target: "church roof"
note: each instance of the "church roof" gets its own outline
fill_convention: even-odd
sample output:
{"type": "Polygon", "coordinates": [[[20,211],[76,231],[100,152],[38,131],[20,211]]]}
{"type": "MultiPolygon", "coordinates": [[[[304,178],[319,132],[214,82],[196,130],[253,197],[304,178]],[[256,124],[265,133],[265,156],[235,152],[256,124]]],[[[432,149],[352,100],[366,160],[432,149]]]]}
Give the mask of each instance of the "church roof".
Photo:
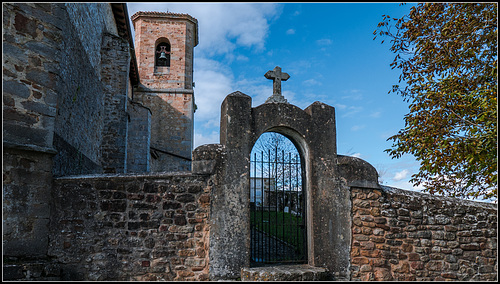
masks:
{"type": "MultiPolygon", "coordinates": [[[[131,29],[130,24],[128,20],[128,15],[127,8],[125,3],[111,3],[112,10],[114,15],[119,35],[124,38],[128,40],[131,48],[134,48],[134,41],[132,37],[131,29]]],[[[138,69],[137,62],[134,51],[131,52],[130,73],[130,77],[133,85],[137,85],[139,82],[138,69]]]]}

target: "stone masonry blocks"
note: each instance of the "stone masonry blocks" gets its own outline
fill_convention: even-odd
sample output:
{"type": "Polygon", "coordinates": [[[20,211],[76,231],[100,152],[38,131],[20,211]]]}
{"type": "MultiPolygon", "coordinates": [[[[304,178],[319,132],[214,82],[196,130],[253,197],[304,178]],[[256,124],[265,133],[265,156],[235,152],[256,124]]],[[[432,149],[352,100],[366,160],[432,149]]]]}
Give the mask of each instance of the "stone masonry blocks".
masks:
{"type": "Polygon", "coordinates": [[[449,280],[468,281],[497,281],[496,266],[497,251],[496,242],[497,229],[496,206],[492,204],[434,196],[382,186],[380,189],[354,187],[351,192],[353,207],[351,265],[352,280],[441,281],[449,280]]]}
{"type": "Polygon", "coordinates": [[[146,281],[157,280],[169,281],[176,280],[208,280],[208,234],[209,230],[208,219],[210,212],[210,196],[209,175],[177,174],[165,175],[123,175],[92,177],[63,178],[57,179],[54,193],[55,203],[51,218],[51,234],[50,255],[57,258],[62,262],[64,271],[73,271],[72,280],[100,281],[105,280],[131,281],[136,280],[146,281]]]}

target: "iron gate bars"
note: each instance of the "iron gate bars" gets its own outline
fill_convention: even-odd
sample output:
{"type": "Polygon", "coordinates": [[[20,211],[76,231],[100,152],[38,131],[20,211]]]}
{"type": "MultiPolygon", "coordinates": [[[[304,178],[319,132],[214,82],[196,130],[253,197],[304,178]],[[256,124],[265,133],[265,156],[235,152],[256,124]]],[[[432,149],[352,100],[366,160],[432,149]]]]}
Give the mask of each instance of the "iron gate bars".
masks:
{"type": "Polygon", "coordinates": [[[251,265],[255,266],[276,263],[307,263],[306,254],[305,200],[305,195],[302,186],[302,170],[299,155],[292,157],[291,153],[268,150],[266,158],[262,150],[259,158],[256,152],[250,162],[250,205],[251,245],[251,265]]]}

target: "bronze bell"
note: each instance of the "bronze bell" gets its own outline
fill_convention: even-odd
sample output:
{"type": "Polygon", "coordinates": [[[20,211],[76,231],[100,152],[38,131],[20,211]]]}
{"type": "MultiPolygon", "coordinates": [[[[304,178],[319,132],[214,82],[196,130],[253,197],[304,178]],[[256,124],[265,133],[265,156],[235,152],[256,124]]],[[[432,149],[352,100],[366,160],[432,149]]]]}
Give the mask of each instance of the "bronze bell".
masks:
{"type": "Polygon", "coordinates": [[[167,59],[166,54],[163,50],[160,55],[159,59],[167,59]]]}

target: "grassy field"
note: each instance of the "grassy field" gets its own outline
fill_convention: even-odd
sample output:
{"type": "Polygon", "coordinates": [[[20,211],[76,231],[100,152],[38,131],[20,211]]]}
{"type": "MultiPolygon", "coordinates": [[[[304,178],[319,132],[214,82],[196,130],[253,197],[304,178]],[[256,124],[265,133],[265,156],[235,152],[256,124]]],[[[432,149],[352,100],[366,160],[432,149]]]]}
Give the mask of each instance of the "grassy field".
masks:
{"type": "Polygon", "coordinates": [[[302,217],[297,217],[292,214],[283,212],[257,211],[251,213],[251,224],[256,226],[258,229],[276,237],[294,246],[302,252],[304,245],[304,239],[302,227],[298,226],[302,224],[302,217]]]}

